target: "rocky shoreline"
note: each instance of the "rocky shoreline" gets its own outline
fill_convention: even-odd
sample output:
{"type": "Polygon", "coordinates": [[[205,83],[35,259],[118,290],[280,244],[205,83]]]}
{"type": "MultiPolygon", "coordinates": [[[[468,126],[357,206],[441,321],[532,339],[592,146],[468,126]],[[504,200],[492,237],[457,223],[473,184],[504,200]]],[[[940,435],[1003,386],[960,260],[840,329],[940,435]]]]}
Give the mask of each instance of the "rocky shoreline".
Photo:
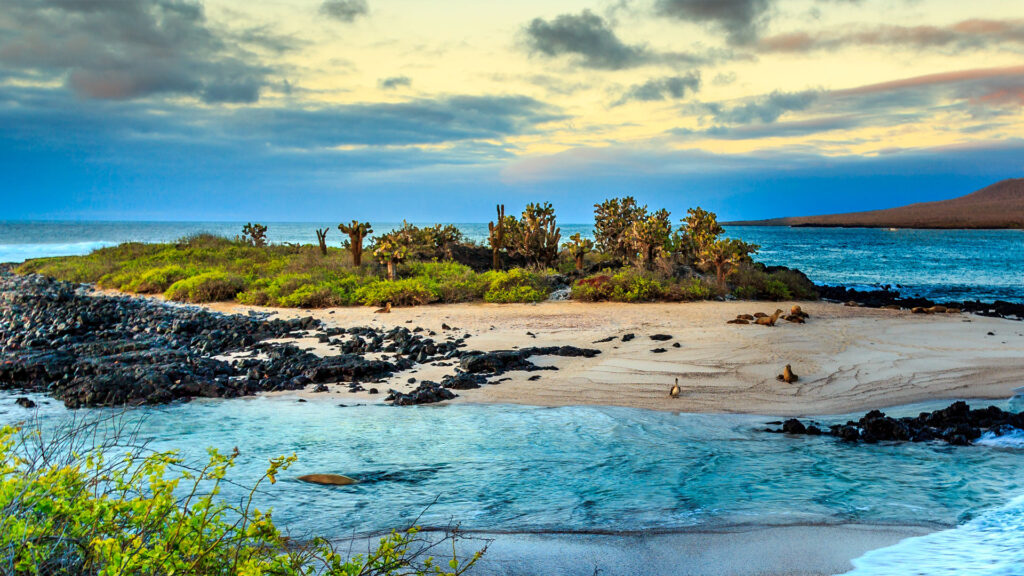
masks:
{"type": "Polygon", "coordinates": [[[1011,413],[994,406],[981,409],[971,409],[967,402],[959,401],[944,409],[921,413],[916,417],[891,418],[877,409],[869,412],[857,421],[825,426],[812,423],[805,424],[797,419],[786,420],[780,429],[767,429],[768,432],[815,436],[828,435],[850,442],[876,443],[885,441],[914,442],[943,441],[953,445],[968,445],[989,431],[999,436],[1017,430],[1024,430],[1024,413],[1011,413]]]}
{"type": "Polygon", "coordinates": [[[854,303],[860,306],[873,308],[928,309],[938,306],[955,309],[979,315],[1020,321],[1024,320],[1024,304],[998,300],[988,303],[977,300],[971,301],[945,301],[939,302],[924,298],[903,298],[898,291],[888,288],[876,290],[864,291],[838,286],[814,285],[822,300],[844,303],[854,303]]]}
{"type": "Polygon", "coordinates": [[[385,331],[367,327],[342,328],[328,327],[311,317],[286,320],[270,319],[267,314],[229,315],[137,297],[96,294],[90,286],[61,282],[39,276],[19,276],[0,270],[0,389],[43,393],[63,401],[68,408],[156,404],[187,400],[198,397],[229,398],[267,392],[303,389],[314,383],[324,390],[327,383],[345,382],[351,390],[364,390],[362,383],[380,383],[397,372],[433,362],[460,361],[460,368],[440,384],[426,383],[409,395],[392,391],[389,400],[396,405],[436,402],[456,396],[449,390],[477,387],[505,371],[538,369],[526,359],[535,354],[591,357],[599,352],[571,347],[558,347],[488,352],[465,351],[467,335],[457,336],[451,328],[443,338],[426,329],[398,327],[385,331]],[[313,338],[332,347],[337,355],[321,356],[277,339],[313,338]]]}

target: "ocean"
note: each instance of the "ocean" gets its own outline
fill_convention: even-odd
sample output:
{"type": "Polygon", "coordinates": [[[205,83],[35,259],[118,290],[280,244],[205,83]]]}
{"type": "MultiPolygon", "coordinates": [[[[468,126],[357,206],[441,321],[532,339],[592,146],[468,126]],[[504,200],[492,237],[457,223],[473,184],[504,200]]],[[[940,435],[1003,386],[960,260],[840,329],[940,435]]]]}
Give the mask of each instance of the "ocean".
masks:
{"type": "MultiPolygon", "coordinates": [[[[1024,302],[1024,230],[913,230],[762,227],[729,227],[726,234],[760,245],[758,260],[769,265],[784,265],[800,269],[816,283],[861,288],[876,288],[890,284],[904,296],[920,296],[938,300],[968,300],[1024,302]]],[[[89,253],[94,249],[127,241],[154,242],[172,241],[187,235],[205,232],[231,237],[239,235],[243,224],[238,222],[104,222],[0,222],[0,262],[18,262],[31,258],[89,253]]],[[[329,227],[328,241],[336,246],[342,239],[335,223],[317,222],[267,222],[269,242],[316,243],[314,229],[329,227]]],[[[488,229],[486,223],[455,223],[468,239],[486,243],[488,229]]],[[[592,238],[592,227],[587,224],[562,224],[561,228],[563,239],[577,232],[592,238]]],[[[396,228],[398,223],[377,222],[372,225],[377,234],[396,228]]]]}

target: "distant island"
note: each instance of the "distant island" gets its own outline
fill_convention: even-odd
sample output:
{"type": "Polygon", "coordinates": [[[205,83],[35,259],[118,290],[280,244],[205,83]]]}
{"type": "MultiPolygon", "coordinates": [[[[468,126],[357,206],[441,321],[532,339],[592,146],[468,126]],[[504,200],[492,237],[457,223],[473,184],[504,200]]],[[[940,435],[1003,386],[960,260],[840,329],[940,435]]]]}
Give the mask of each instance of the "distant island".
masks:
{"type": "Polygon", "coordinates": [[[788,217],[760,220],[728,222],[724,224],[738,226],[845,227],[962,229],[1024,229],[1024,178],[1004,180],[964,196],[948,200],[913,204],[890,209],[816,216],[788,217]]]}

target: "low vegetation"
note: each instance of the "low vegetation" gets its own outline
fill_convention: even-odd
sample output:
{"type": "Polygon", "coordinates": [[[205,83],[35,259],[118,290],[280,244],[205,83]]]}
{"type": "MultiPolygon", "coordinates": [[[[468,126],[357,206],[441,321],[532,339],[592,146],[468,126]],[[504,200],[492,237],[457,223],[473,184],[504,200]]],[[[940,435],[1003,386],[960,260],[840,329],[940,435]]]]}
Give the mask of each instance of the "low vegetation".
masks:
{"type": "Polygon", "coordinates": [[[377,546],[366,554],[347,557],[348,544],[338,546],[323,538],[292,540],[273,524],[271,511],[257,509],[254,497],[268,484],[274,484],[295,460],[294,456],[270,459],[266,472],[237,504],[219,496],[239,455],[237,448],[228,455],[211,449],[206,464],[193,466],[175,452],[152,451],[121,434],[123,428],[108,429],[111,421],[72,422],[53,431],[0,427],[0,573],[16,576],[66,575],[70,576],[191,574],[235,576],[306,576],[312,574],[327,576],[464,575],[483,554],[483,550],[463,560],[455,554],[454,535],[448,535],[440,542],[429,542],[413,528],[381,537],[377,546]]]}
{"type": "Polygon", "coordinates": [[[95,283],[104,288],[144,294],[162,294],[168,299],[185,302],[235,301],[249,305],[292,307],[377,306],[390,302],[395,306],[482,301],[499,303],[543,301],[557,288],[569,287],[571,298],[583,301],[687,301],[726,297],[777,300],[817,298],[813,285],[801,273],[786,269],[769,269],[751,259],[759,247],[726,237],[714,214],[695,207],[674,228],[668,210],[652,210],[630,197],[607,200],[595,206],[594,241],[575,233],[563,244],[551,204],[528,204],[520,215],[506,215],[503,205],[497,208],[497,221],[490,223],[488,244],[482,246],[466,240],[455,225],[416,226],[405,222],[399,228],[373,237],[370,223],[355,221],[337,227],[346,238],[337,249],[326,244],[327,229],[315,229],[317,245],[268,244],[265,225],[247,223],[242,236],[232,239],[202,234],[165,244],[128,243],[95,251],[89,255],[29,260],[18,268],[18,273],[39,273],[67,281],[95,283]]]}

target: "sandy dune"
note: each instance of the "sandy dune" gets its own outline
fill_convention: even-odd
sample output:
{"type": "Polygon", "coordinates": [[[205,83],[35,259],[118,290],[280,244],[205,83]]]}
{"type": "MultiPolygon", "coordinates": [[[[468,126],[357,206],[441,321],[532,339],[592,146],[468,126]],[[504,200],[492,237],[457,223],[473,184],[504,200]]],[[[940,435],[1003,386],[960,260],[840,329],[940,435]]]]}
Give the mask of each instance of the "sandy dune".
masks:
{"type": "MultiPolygon", "coordinates": [[[[508,373],[509,380],[477,390],[463,391],[455,402],[561,405],[597,404],[692,412],[734,412],[779,415],[814,415],[851,412],[934,399],[961,398],[1007,398],[1024,383],[1024,323],[967,315],[915,315],[908,312],[855,308],[829,303],[802,303],[811,318],[804,326],[781,321],[775,328],[725,324],[739,313],[773,312],[776,303],[722,302],[640,304],[550,302],[533,305],[458,304],[396,309],[389,315],[376,315],[368,307],[309,311],[278,310],[283,317],[312,314],[335,326],[420,326],[445,334],[470,334],[468,350],[490,350],[529,346],[569,344],[600,349],[603,354],[593,359],[534,357],[536,364],[556,366],[558,371],[508,373]],[[776,376],[788,362],[801,379],[792,385],[776,381],[776,376]],[[677,376],[682,386],[681,398],[670,399],[667,392],[677,376]],[[673,335],[672,341],[655,342],[648,337],[657,333],[673,335]],[[620,341],[627,332],[637,335],[631,342],[620,341]],[[617,336],[613,342],[594,344],[607,336],[617,336]],[[442,322],[459,330],[441,332],[442,322]]],[[[409,389],[407,378],[437,379],[454,368],[422,367],[417,371],[398,374],[381,388],[409,389]]],[[[341,387],[329,397],[380,401],[380,396],[353,395],[341,387]]],[[[210,306],[224,312],[247,311],[247,307],[223,304],[210,306]]],[[[778,303],[787,310],[792,303],[778,303]]]]}

